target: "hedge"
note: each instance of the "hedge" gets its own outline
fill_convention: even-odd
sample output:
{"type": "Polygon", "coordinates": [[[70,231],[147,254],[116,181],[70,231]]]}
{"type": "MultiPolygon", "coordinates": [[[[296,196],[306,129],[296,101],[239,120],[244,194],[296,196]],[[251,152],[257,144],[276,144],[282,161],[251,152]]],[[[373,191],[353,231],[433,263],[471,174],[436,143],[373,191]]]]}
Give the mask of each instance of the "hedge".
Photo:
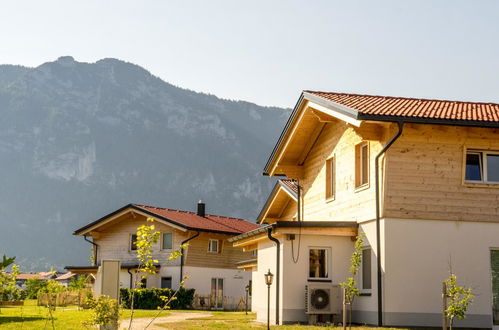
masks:
{"type": "MultiPolygon", "coordinates": [[[[160,297],[166,297],[170,298],[176,291],[171,289],[151,288],[132,289],[122,288],[120,290],[121,303],[126,308],[131,308],[131,292],[134,291],[134,309],[155,309],[163,307],[165,303],[160,297]]],[[[186,309],[191,308],[194,296],[195,289],[188,289],[180,288],[173,301],[172,300],[169,304],[170,309],[186,309]]]]}

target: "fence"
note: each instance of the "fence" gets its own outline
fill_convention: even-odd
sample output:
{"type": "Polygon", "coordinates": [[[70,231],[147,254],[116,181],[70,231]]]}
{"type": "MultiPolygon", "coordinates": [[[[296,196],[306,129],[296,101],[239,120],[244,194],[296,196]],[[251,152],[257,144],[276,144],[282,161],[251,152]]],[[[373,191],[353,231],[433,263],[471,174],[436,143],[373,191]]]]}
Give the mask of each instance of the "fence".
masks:
{"type": "Polygon", "coordinates": [[[37,302],[38,306],[45,306],[50,303],[60,307],[71,305],[76,305],[80,306],[84,305],[85,300],[91,291],[90,289],[80,289],[82,290],[68,291],[60,292],[56,294],[46,293],[40,293],[38,297],[38,301],[37,302]]]}

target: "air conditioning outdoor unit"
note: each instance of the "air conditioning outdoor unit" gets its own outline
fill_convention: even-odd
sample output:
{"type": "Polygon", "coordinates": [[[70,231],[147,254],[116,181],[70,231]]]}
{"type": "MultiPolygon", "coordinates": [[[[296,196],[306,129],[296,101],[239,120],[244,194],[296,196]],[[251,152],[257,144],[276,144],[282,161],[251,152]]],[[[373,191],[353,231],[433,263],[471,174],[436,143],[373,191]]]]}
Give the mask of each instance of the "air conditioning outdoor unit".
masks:
{"type": "Polygon", "coordinates": [[[305,310],[306,314],[335,314],[339,315],[341,312],[341,291],[338,285],[324,284],[311,284],[305,286],[305,310]]]}

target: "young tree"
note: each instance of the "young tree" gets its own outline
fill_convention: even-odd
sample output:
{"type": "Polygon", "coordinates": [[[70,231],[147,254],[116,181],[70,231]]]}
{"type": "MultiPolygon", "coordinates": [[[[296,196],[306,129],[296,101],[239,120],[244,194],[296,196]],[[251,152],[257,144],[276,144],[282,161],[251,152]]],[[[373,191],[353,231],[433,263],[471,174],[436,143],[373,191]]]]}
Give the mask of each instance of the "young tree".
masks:
{"type": "Polygon", "coordinates": [[[0,262],[0,301],[5,300],[16,300],[20,299],[20,290],[16,286],[16,279],[19,272],[18,266],[14,264],[15,258],[16,257],[8,258],[3,254],[3,258],[0,262]],[[6,271],[9,266],[11,266],[11,271],[9,272],[6,271]]]}
{"type": "MultiPolygon", "coordinates": [[[[133,287],[131,291],[131,299],[130,303],[131,311],[129,326],[128,328],[131,329],[134,315],[134,296],[135,288],[139,287],[141,281],[149,276],[157,273],[157,269],[155,265],[160,261],[153,259],[153,245],[157,243],[160,237],[160,232],[156,231],[153,223],[155,219],[151,218],[147,218],[147,224],[141,226],[137,228],[137,258],[139,262],[139,266],[137,270],[133,287]]],[[[160,307],[157,313],[145,328],[146,330],[165,308],[167,308],[171,301],[175,300],[178,290],[169,298],[163,298],[164,304],[161,308],[160,307]]],[[[172,261],[180,257],[181,253],[180,250],[176,250],[171,252],[168,260],[172,261]]],[[[185,278],[181,281],[179,289],[184,286],[185,278]]],[[[184,244],[179,248],[184,249],[189,245],[188,244],[184,244]]]]}
{"type": "Polygon", "coordinates": [[[361,234],[357,236],[354,247],[354,251],[350,259],[350,263],[351,263],[349,271],[352,276],[346,279],[346,281],[339,284],[344,289],[344,317],[343,328],[346,329],[346,306],[349,306],[349,324],[351,328],[352,306],[355,297],[360,295],[360,291],[357,287],[356,277],[359,271],[360,266],[362,262],[362,248],[364,240],[363,235],[361,234]]]}
{"type": "Polygon", "coordinates": [[[474,297],[472,293],[472,289],[463,287],[457,285],[457,277],[455,274],[451,273],[449,277],[445,280],[446,294],[447,298],[449,299],[449,303],[447,308],[444,313],[449,320],[450,329],[452,330],[454,320],[456,317],[461,320],[465,318],[467,310],[469,306],[472,302],[474,297]]]}

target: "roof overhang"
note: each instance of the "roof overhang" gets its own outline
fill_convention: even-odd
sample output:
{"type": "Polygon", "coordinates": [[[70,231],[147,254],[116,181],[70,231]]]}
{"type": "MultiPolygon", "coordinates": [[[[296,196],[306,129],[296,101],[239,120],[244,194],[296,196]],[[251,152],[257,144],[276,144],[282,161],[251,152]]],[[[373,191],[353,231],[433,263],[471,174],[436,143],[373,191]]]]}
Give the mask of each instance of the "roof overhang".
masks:
{"type": "Polygon", "coordinates": [[[276,218],[280,218],[280,213],[286,208],[289,203],[294,202],[296,203],[298,199],[297,193],[291,190],[292,189],[285,184],[278,180],[266,201],[266,202],[259,214],[256,222],[260,224],[265,222],[270,223],[275,222],[276,218]]]}
{"type": "Polygon", "coordinates": [[[294,178],[301,178],[302,176],[300,165],[302,165],[314,143],[320,134],[324,126],[327,122],[342,121],[356,127],[360,127],[363,121],[359,119],[359,112],[354,109],[322,98],[307,92],[302,93],[290,116],[282,133],[264,169],[264,175],[275,176],[281,176],[285,175],[294,178]],[[293,154],[285,159],[285,154],[293,154]],[[304,136],[307,136],[307,140],[299,138],[304,136]],[[294,142],[300,139],[300,145],[294,142]]]}
{"type": "Polygon", "coordinates": [[[252,271],[257,269],[257,259],[250,259],[252,260],[248,260],[236,263],[236,265],[238,269],[242,269],[246,271],[252,271]]]}
{"type": "Polygon", "coordinates": [[[353,221],[278,221],[278,222],[229,238],[228,241],[232,243],[234,247],[241,247],[248,251],[255,249],[256,244],[263,240],[269,240],[267,235],[269,228],[272,232],[274,237],[279,235],[292,234],[318,235],[356,237],[358,234],[358,223],[353,221]]]}
{"type": "Polygon", "coordinates": [[[74,235],[88,236],[90,233],[103,226],[119,220],[123,216],[129,213],[133,214],[137,214],[146,217],[151,217],[160,222],[170,226],[178,230],[182,231],[186,231],[191,229],[183,225],[172,220],[147,211],[136,206],[132,204],[129,204],[95,221],[87,225],[76,230],[73,234],[74,235]]]}
{"type": "MultiPolygon", "coordinates": [[[[98,270],[99,266],[67,266],[63,268],[75,274],[83,274],[96,273],[98,270]]],[[[124,263],[120,265],[121,270],[122,269],[126,269],[128,270],[133,269],[137,269],[141,266],[137,263],[132,263],[130,264],[124,263]]],[[[161,264],[154,264],[154,267],[159,268],[157,269],[161,268],[161,264]]]]}

